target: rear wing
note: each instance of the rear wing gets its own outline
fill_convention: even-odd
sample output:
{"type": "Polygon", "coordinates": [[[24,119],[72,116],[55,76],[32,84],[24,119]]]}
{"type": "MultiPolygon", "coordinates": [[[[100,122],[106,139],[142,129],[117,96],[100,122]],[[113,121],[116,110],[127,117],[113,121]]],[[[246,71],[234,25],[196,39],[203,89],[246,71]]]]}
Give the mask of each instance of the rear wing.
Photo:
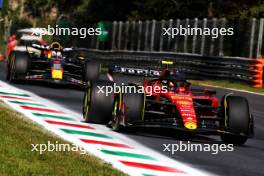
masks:
{"type": "MultiPolygon", "coordinates": [[[[154,69],[144,68],[137,68],[121,66],[115,65],[110,65],[109,67],[109,71],[111,74],[114,73],[119,73],[123,74],[141,76],[157,78],[160,77],[163,70],[154,69]]],[[[165,69],[168,69],[170,65],[170,67],[173,72],[173,75],[171,76],[175,76],[183,80],[201,80],[196,77],[191,75],[186,72],[179,70],[176,68],[173,69],[173,62],[168,60],[163,60],[159,63],[161,63],[161,65],[165,65],[165,69]]]]}
{"type": "MultiPolygon", "coordinates": [[[[162,71],[151,69],[135,68],[127,67],[123,67],[115,65],[114,66],[110,66],[109,70],[114,73],[119,73],[131,75],[145,76],[148,77],[158,77],[160,76],[162,71]]],[[[173,62],[168,60],[163,60],[160,62],[162,65],[166,65],[167,69],[169,65],[173,65],[173,62]]]]}
{"type": "MultiPolygon", "coordinates": [[[[108,69],[111,76],[114,73],[119,73],[127,75],[131,75],[147,77],[156,78],[162,77],[161,76],[162,71],[160,70],[141,68],[126,67],[114,65],[110,65],[108,69]]],[[[183,72],[179,70],[174,70],[174,75],[171,75],[177,77],[178,79],[187,80],[201,80],[201,79],[184,72],[183,72]]]]}
{"type": "Polygon", "coordinates": [[[113,72],[114,73],[120,73],[130,75],[142,76],[151,77],[159,77],[161,72],[161,71],[150,69],[135,68],[127,67],[123,67],[115,65],[109,67],[109,71],[113,72]]]}

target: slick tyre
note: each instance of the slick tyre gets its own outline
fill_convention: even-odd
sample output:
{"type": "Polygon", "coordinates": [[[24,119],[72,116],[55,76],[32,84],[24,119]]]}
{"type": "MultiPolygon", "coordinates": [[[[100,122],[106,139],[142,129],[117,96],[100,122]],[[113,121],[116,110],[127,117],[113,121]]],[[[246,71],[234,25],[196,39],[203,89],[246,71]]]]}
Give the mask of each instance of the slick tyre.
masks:
{"type": "Polygon", "coordinates": [[[89,61],[85,62],[83,74],[83,80],[84,82],[97,80],[99,78],[100,74],[100,64],[94,61],[89,61]]]}
{"type": "Polygon", "coordinates": [[[118,132],[122,130],[124,125],[122,125],[122,121],[124,117],[124,108],[122,100],[122,93],[118,93],[120,94],[116,94],[115,96],[113,108],[112,115],[111,126],[113,130],[118,132]]]}
{"type": "Polygon", "coordinates": [[[144,116],[145,102],[145,95],[142,93],[125,93],[123,96],[123,101],[125,105],[125,119],[127,123],[133,122],[135,121],[139,121],[143,120],[144,116]]]}
{"type": "Polygon", "coordinates": [[[121,131],[126,126],[130,123],[132,123],[136,121],[141,121],[143,120],[144,112],[145,100],[145,96],[142,92],[142,94],[138,93],[123,93],[125,94],[120,94],[116,95],[115,100],[112,119],[112,129],[115,131],[121,131]]]}
{"type": "Polygon", "coordinates": [[[6,65],[6,70],[5,71],[6,75],[4,76],[6,76],[6,80],[9,81],[10,79],[10,64],[11,58],[10,56],[7,60],[6,65]]]}
{"type": "Polygon", "coordinates": [[[232,143],[237,145],[241,145],[245,143],[246,142],[248,138],[248,134],[250,133],[251,119],[248,102],[244,97],[236,96],[227,96],[223,101],[224,105],[224,109],[225,119],[224,118],[225,130],[229,133],[225,133],[221,135],[221,139],[225,142],[228,143],[232,143]]]}
{"type": "Polygon", "coordinates": [[[113,87],[115,83],[108,81],[101,80],[97,80],[95,81],[89,81],[86,88],[83,101],[83,117],[85,122],[96,123],[104,124],[108,123],[111,119],[114,100],[114,94],[113,92],[106,94],[106,92],[104,92],[100,91],[100,88],[105,87],[113,87]]]}
{"type": "Polygon", "coordinates": [[[27,52],[19,51],[15,51],[10,57],[8,63],[7,76],[6,76],[9,81],[13,82],[17,81],[24,80],[28,71],[30,64],[30,60],[29,56],[27,52]]]}

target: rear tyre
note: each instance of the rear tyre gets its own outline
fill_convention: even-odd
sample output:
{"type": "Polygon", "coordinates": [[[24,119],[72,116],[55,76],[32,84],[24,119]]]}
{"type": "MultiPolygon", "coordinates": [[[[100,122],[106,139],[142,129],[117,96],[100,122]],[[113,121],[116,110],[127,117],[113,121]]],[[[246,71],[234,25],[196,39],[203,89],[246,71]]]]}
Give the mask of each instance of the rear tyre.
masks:
{"type": "Polygon", "coordinates": [[[14,51],[16,52],[12,53],[10,57],[8,62],[7,79],[9,79],[9,81],[15,81],[24,80],[28,71],[28,70],[30,63],[30,59],[28,53],[26,52],[18,51],[14,51]]]}
{"type": "Polygon", "coordinates": [[[223,111],[225,115],[224,123],[225,127],[225,130],[229,133],[225,133],[221,135],[221,139],[225,142],[228,143],[232,143],[237,145],[241,145],[245,143],[247,141],[251,128],[250,130],[251,124],[251,119],[248,102],[244,97],[238,96],[225,96],[223,102],[224,106],[224,110],[223,111]]]}
{"type": "MultiPolygon", "coordinates": [[[[99,123],[104,124],[108,123],[111,119],[112,112],[114,100],[114,93],[112,92],[108,94],[105,93],[107,92],[103,92],[99,89],[104,86],[109,87],[113,87],[114,83],[109,81],[99,80],[91,82],[89,81],[86,88],[83,101],[83,117],[85,122],[95,123],[99,123]]],[[[105,90],[107,89],[102,89],[105,90]]]]}
{"type": "Polygon", "coordinates": [[[88,61],[86,62],[85,62],[83,74],[83,81],[87,82],[88,81],[93,81],[98,79],[100,75],[100,64],[94,61],[88,61]]]}

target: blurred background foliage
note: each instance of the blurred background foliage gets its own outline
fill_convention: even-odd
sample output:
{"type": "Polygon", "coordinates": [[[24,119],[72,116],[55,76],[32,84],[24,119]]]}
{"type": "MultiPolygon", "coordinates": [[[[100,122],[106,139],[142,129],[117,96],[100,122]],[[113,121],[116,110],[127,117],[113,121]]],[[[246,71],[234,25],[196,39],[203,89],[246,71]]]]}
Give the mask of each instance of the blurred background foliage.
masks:
{"type": "Polygon", "coordinates": [[[9,4],[12,6],[13,1],[18,3],[19,8],[23,8],[25,15],[30,17],[42,19],[48,17],[50,12],[54,8],[58,9],[58,13],[63,13],[72,15],[81,18],[78,20],[92,22],[102,20],[116,20],[139,19],[143,20],[146,19],[160,19],[193,18],[195,17],[202,18],[210,16],[211,17],[241,18],[261,17],[264,12],[264,4],[263,0],[190,0],[119,0],[9,0],[9,4]]]}
{"type": "Polygon", "coordinates": [[[159,20],[163,19],[168,20],[168,19],[199,18],[211,18],[215,17],[219,18],[224,17],[228,19],[247,19],[255,17],[258,18],[264,17],[264,4],[263,0],[183,0],[107,0],[4,0],[4,4],[9,4],[1,10],[2,18],[7,15],[14,25],[14,29],[21,27],[29,26],[42,27],[54,24],[57,18],[61,13],[71,17],[78,24],[94,23],[103,20],[107,21],[144,20],[149,20],[154,19],[159,20]]]}
{"type": "Polygon", "coordinates": [[[156,19],[158,20],[163,19],[192,18],[199,17],[197,18],[216,17],[225,17],[229,19],[242,18],[263,17],[264,9],[264,4],[263,0],[183,0],[115,0],[59,0],[57,5],[59,12],[68,14],[76,16],[79,20],[89,22],[96,22],[102,20],[107,20],[111,21],[116,20],[137,20],[156,19]]]}

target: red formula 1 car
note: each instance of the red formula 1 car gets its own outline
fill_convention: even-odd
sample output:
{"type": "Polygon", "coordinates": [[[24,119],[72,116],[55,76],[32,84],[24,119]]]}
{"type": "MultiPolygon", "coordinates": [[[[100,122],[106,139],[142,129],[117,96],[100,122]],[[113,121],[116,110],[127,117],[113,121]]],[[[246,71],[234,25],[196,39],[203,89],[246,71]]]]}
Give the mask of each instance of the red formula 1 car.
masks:
{"type": "Polygon", "coordinates": [[[223,141],[229,143],[240,144],[244,144],[248,138],[253,135],[253,117],[250,112],[247,99],[243,97],[230,94],[224,95],[220,101],[215,96],[216,91],[203,89],[202,88],[196,89],[192,88],[191,84],[180,75],[173,74],[166,68],[158,78],[150,79],[144,81],[143,86],[132,84],[123,87],[124,92],[120,91],[104,92],[103,88],[107,89],[112,87],[114,91],[116,86],[115,82],[99,80],[88,84],[85,94],[83,104],[83,113],[85,121],[89,122],[110,124],[113,129],[118,131],[124,127],[159,127],[174,128],[182,131],[209,134],[220,134],[223,141]]]}

